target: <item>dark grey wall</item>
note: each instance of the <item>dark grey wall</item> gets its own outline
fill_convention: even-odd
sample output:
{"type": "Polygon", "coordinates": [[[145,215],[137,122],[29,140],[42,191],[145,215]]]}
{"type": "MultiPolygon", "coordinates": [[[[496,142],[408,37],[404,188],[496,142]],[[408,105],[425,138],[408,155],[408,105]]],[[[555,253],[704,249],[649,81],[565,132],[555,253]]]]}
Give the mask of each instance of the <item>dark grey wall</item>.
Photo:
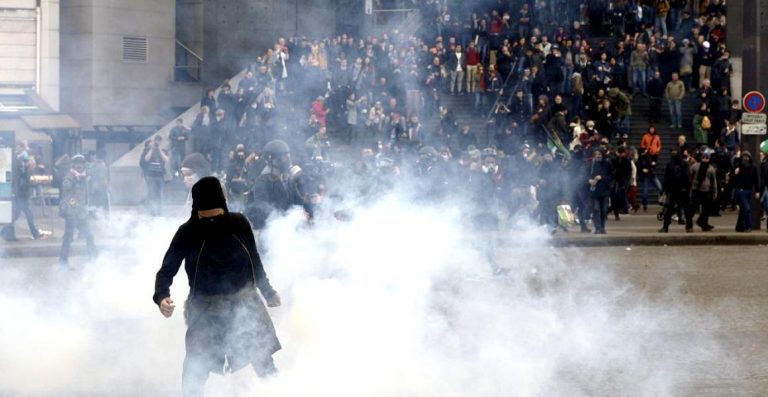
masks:
{"type": "Polygon", "coordinates": [[[199,55],[203,56],[203,0],[176,0],[176,39],[199,55]]]}
{"type": "Polygon", "coordinates": [[[273,45],[278,37],[287,37],[295,34],[310,37],[328,37],[336,32],[338,0],[203,0],[203,9],[204,29],[203,33],[204,51],[203,81],[208,85],[215,86],[244,68],[273,45]]]}

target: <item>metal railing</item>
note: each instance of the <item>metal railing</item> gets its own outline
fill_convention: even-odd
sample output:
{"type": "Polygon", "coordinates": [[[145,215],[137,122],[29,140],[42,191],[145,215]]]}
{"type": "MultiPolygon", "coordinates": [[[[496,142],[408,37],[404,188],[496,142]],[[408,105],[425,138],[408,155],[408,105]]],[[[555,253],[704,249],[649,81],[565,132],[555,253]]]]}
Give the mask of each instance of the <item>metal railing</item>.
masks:
{"type": "Polygon", "coordinates": [[[178,40],[176,40],[175,53],[174,81],[188,81],[199,82],[201,78],[201,67],[203,60],[199,55],[178,40]]]}

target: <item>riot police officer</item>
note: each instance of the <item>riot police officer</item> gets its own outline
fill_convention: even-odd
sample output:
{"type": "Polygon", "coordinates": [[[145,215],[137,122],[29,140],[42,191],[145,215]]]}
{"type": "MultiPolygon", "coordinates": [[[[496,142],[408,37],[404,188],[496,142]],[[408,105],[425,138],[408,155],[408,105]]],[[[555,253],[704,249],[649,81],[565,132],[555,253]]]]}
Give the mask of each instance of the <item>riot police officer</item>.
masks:
{"type": "Polygon", "coordinates": [[[302,169],[293,163],[289,146],[282,140],[274,140],[267,143],[262,151],[266,164],[265,168],[255,180],[249,195],[249,201],[246,207],[246,213],[254,228],[261,229],[265,227],[266,221],[273,212],[283,213],[295,206],[304,206],[303,200],[296,182],[296,178],[302,169]]]}

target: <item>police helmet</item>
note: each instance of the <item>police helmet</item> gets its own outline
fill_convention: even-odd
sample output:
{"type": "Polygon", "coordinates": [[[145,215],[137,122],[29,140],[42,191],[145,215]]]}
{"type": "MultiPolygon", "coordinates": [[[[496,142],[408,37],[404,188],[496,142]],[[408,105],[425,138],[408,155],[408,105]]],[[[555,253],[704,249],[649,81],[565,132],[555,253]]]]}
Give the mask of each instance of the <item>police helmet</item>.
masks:
{"type": "Polygon", "coordinates": [[[280,140],[272,140],[265,145],[263,149],[263,154],[268,158],[277,157],[281,155],[290,153],[290,149],[288,145],[284,141],[280,140]]]}

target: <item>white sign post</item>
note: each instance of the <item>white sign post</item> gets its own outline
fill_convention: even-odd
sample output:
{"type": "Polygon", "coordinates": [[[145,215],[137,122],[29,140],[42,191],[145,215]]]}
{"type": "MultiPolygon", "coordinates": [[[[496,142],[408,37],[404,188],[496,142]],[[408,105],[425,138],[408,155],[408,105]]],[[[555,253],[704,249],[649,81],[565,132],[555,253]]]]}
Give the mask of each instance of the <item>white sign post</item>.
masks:
{"type": "Polygon", "coordinates": [[[373,13],[373,0],[365,0],[365,14],[368,15],[372,15],[373,13]]]}
{"type": "Polygon", "coordinates": [[[766,124],[768,118],[766,114],[762,113],[743,113],[741,120],[743,124],[766,124]]]}
{"type": "Polygon", "coordinates": [[[765,135],[768,131],[768,127],[764,124],[743,124],[742,127],[742,132],[741,130],[742,135],[765,135]]]}

